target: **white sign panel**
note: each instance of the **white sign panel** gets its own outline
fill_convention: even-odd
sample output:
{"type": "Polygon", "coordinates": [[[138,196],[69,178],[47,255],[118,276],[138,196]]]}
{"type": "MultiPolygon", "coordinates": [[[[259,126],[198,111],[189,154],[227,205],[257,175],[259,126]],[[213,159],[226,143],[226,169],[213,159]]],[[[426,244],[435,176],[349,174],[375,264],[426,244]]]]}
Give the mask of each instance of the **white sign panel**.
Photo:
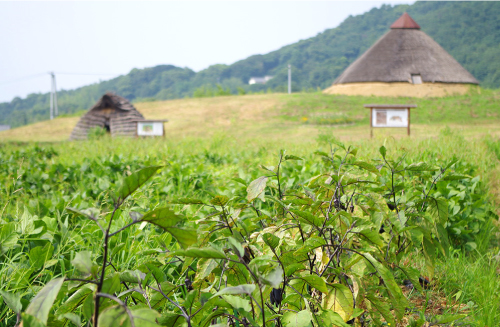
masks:
{"type": "Polygon", "coordinates": [[[408,109],[390,109],[374,108],[372,114],[372,127],[408,127],[408,109]]]}
{"type": "Polygon", "coordinates": [[[137,127],[137,135],[140,136],[163,136],[163,122],[138,122],[137,127]]]}

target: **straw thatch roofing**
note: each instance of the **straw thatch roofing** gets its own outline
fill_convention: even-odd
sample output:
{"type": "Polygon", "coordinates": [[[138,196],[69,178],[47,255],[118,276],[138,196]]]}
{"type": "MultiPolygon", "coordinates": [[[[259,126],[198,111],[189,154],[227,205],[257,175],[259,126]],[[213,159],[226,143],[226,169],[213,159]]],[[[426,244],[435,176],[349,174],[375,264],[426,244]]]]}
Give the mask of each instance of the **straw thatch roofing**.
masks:
{"type": "Polygon", "coordinates": [[[79,121],[73,130],[70,139],[86,139],[90,129],[94,127],[101,127],[106,129],[110,132],[111,136],[135,136],[137,128],[137,120],[143,120],[144,118],[128,100],[113,93],[106,93],[79,121]]]}
{"type": "Polygon", "coordinates": [[[435,41],[419,29],[421,27],[406,13],[391,26],[391,30],[383,36],[359,58],[355,61],[335,80],[333,84],[368,82],[411,82],[411,75],[420,75],[423,82],[459,83],[468,84],[478,84],[478,81],[435,41]]]}

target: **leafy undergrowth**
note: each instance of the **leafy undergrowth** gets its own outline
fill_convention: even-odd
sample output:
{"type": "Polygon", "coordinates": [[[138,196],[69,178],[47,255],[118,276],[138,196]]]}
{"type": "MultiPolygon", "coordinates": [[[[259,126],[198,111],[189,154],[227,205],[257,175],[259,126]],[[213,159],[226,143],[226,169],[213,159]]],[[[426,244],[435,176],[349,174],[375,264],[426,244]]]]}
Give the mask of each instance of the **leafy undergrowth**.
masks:
{"type": "Polygon", "coordinates": [[[454,135],[443,135],[438,147],[429,149],[424,142],[405,149],[390,143],[364,152],[329,139],[330,144],[311,154],[269,156],[264,149],[220,151],[213,141],[207,148],[189,151],[185,144],[174,150],[155,146],[153,152],[139,156],[141,141],[133,148],[125,141],[102,140],[95,143],[71,143],[57,147],[30,146],[2,148],[0,178],[2,186],[0,241],[2,258],[0,273],[2,303],[0,320],[7,325],[14,325],[18,319],[26,326],[100,325],[173,326],[331,326],[428,326],[440,323],[447,325],[496,326],[499,316],[497,243],[493,221],[497,218],[487,196],[486,186],[477,173],[490,167],[474,161],[475,157],[453,157],[453,143],[472,153],[475,146],[454,135]]]}

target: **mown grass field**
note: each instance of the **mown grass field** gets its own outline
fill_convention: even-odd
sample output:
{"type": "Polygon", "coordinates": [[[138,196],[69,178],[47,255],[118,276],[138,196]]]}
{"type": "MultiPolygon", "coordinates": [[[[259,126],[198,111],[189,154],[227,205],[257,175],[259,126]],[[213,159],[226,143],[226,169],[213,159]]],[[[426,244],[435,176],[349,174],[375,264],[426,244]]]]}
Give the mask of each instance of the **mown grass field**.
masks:
{"type": "MultiPolygon", "coordinates": [[[[401,98],[359,97],[325,95],[320,93],[282,94],[265,94],[208,98],[196,98],[155,102],[135,103],[136,108],[148,119],[168,119],[166,126],[166,138],[174,140],[189,137],[198,137],[205,138],[221,132],[233,135],[241,140],[259,139],[264,136],[268,139],[282,140],[287,139],[295,142],[312,141],[320,134],[331,131],[341,140],[359,140],[369,137],[369,110],[364,108],[362,104],[375,103],[415,103],[419,107],[411,112],[412,136],[417,137],[437,136],[440,129],[446,126],[459,130],[464,136],[500,135],[500,114],[498,108],[500,100],[500,92],[496,90],[480,90],[480,93],[431,99],[401,98]]],[[[78,117],[64,117],[14,129],[0,133],[1,140],[30,142],[34,141],[45,142],[64,141],[68,139],[72,129],[78,121],[78,117]]],[[[375,136],[383,137],[392,135],[399,137],[406,134],[406,129],[375,129],[375,136]]]]}
{"type": "MultiPolygon", "coordinates": [[[[448,195],[450,248],[444,253],[436,251],[434,275],[429,288],[420,291],[402,286],[404,277],[395,273],[394,277],[410,304],[399,326],[429,326],[441,319],[464,314],[454,324],[470,326],[500,326],[500,237],[497,217],[486,215],[485,210],[499,213],[500,195],[500,116],[498,91],[482,90],[480,94],[434,99],[397,99],[366,97],[335,97],[318,94],[271,94],[139,103],[135,105],[148,119],[169,119],[165,139],[103,139],[80,142],[65,142],[78,117],[61,118],[0,133],[0,155],[2,188],[0,192],[2,260],[0,270],[0,290],[19,294],[23,310],[28,310],[30,301],[49,280],[62,276],[79,277],[74,261],[77,253],[90,250],[92,263],[98,265],[102,260],[102,234],[90,221],[73,216],[66,208],[71,206],[79,209],[96,208],[103,222],[109,220],[111,195],[122,179],[141,167],[163,164],[162,172],[130,198],[112,230],[128,224],[130,211],[146,212],[183,197],[196,198],[208,201],[217,195],[233,198],[247,193],[240,181],[247,183],[265,174],[260,165],[277,167],[281,148],[305,160],[283,166],[283,177],[291,188],[302,185],[327,168],[315,151],[328,152],[338,139],[358,149],[357,157],[375,165],[380,158],[379,148],[383,145],[392,159],[404,154],[408,163],[424,162],[440,165],[456,157],[455,171],[477,178],[439,184],[441,194],[447,189],[457,190],[448,195]],[[373,139],[369,138],[368,111],[362,107],[363,103],[415,103],[419,106],[412,115],[412,138],[405,137],[406,130],[377,130],[373,139]],[[36,259],[36,253],[50,253],[41,261],[36,259]],[[17,227],[8,234],[5,226],[10,223],[17,227]],[[53,244],[53,251],[45,252],[47,243],[53,244]],[[331,125],[323,125],[324,121],[336,121],[331,125]]],[[[201,267],[192,263],[194,274],[185,272],[185,265],[177,263],[172,271],[168,267],[169,257],[160,251],[168,235],[157,228],[134,225],[113,244],[116,269],[134,270],[149,262],[161,268],[168,282],[174,284],[199,273],[201,267]]],[[[62,287],[45,325],[54,326],[79,322],[86,326],[90,320],[84,304],[77,304],[72,312],[79,318],[58,316],[76,284],[62,287]]],[[[418,270],[422,276],[428,276],[426,251],[417,246],[399,259],[401,264],[418,270]]],[[[210,215],[207,211],[187,205],[171,205],[175,210],[189,218],[191,228],[210,215]]],[[[17,315],[3,302],[0,308],[0,324],[14,326],[17,315]]],[[[152,307],[165,317],[166,312],[175,312],[175,307],[160,301],[152,307]]],[[[170,322],[164,318],[163,326],[185,326],[186,322],[170,322]]],[[[128,301],[139,301],[136,307],[148,308],[139,295],[128,301]]],[[[375,319],[367,314],[365,325],[378,326],[375,319]]],[[[259,203],[262,209],[271,211],[270,201],[259,203]]],[[[187,291],[180,289],[175,295],[183,299],[187,291]]],[[[366,312],[376,311],[373,306],[362,307],[366,312]]],[[[168,249],[172,251],[178,247],[173,240],[168,249]]],[[[291,298],[287,307],[296,309],[291,298]]],[[[388,319],[380,318],[383,326],[387,326],[388,319]]],[[[270,185],[267,194],[272,195],[275,190],[270,185]]],[[[228,322],[219,317],[218,324],[228,322]]],[[[359,316],[354,324],[361,326],[359,316]]]]}

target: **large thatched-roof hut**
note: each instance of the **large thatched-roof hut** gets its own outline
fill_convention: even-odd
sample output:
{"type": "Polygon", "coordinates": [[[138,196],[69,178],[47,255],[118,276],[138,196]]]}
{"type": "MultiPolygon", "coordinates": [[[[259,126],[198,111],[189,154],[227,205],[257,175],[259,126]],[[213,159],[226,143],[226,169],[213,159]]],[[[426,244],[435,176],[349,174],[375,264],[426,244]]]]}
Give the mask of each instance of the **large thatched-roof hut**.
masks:
{"type": "Polygon", "coordinates": [[[127,99],[112,93],[106,93],[79,121],[71,133],[70,139],[86,139],[90,129],[94,127],[100,127],[104,128],[113,136],[135,136],[137,129],[137,120],[144,120],[143,116],[127,99]]]}
{"type": "Polygon", "coordinates": [[[471,85],[477,85],[478,81],[435,41],[421,30],[419,25],[405,12],[401,17],[392,24],[390,31],[380,38],[377,42],[355,61],[334,81],[333,85],[323,92],[332,94],[423,97],[428,96],[444,96],[448,94],[462,94],[467,92],[471,85]]]}

